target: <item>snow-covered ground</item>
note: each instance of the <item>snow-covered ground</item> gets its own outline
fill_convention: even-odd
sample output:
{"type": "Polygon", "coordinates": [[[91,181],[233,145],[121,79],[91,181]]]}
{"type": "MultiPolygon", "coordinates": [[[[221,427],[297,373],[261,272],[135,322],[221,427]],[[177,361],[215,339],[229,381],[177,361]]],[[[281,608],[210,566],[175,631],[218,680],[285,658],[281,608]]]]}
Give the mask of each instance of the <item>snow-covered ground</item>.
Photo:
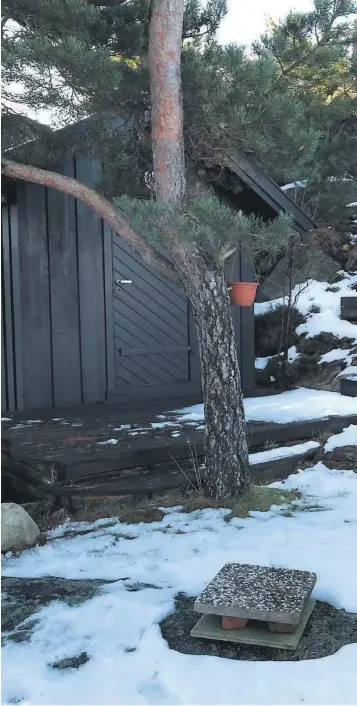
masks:
{"type": "MultiPolygon", "coordinates": [[[[338,339],[349,338],[357,344],[357,325],[341,318],[340,301],[342,297],[357,296],[357,292],[354,288],[357,284],[357,273],[353,274],[341,272],[345,278],[333,285],[326,282],[320,282],[313,280],[295,287],[292,294],[295,307],[306,318],[306,322],[298,326],[295,332],[299,335],[305,334],[309,339],[322,333],[331,333],[338,339]]],[[[263,314],[278,308],[287,303],[284,297],[266,302],[254,304],[255,315],[263,314]]],[[[332,362],[337,360],[344,361],[348,364],[350,360],[350,350],[335,349],[321,356],[320,363],[327,362],[332,362]]],[[[256,359],[256,369],[264,369],[272,356],[256,359]]],[[[293,349],[289,349],[289,360],[294,360],[299,357],[295,347],[295,354],[293,349]]]]}
{"type": "MultiPolygon", "coordinates": [[[[307,420],[327,418],[331,416],[357,415],[357,399],[344,396],[334,392],[304,388],[297,389],[274,395],[245,399],[244,404],[247,421],[262,421],[281,424],[307,420]]],[[[185,423],[194,422],[198,423],[204,421],[204,404],[200,404],[174,411],[177,415],[178,420],[185,423]]]]}
{"type": "Polygon", "coordinates": [[[249,518],[224,521],[224,509],[198,510],[187,515],[174,508],[166,510],[163,521],[146,524],[127,525],[113,519],[111,524],[102,520],[90,525],[83,523],[65,525],[52,532],[49,544],[22,553],[18,558],[7,555],[3,561],[3,576],[28,577],[54,576],[72,579],[112,579],[114,583],[104,586],[99,595],[75,607],[56,601],[41,609],[30,642],[6,642],[2,651],[3,703],[50,704],[355,704],[357,691],[357,644],[347,645],[330,657],[299,661],[239,661],[210,656],[185,655],[170,649],[162,637],[158,622],[174,610],[174,597],[180,592],[195,597],[227,561],[310,570],[317,573],[316,598],[351,612],[357,612],[357,581],[356,558],[357,534],[357,474],[350,471],[333,471],[319,463],[273,486],[300,490],[304,496],[289,506],[289,517],[283,514],[287,506],[274,506],[266,513],[252,512],[249,518]],[[88,653],[89,661],[77,669],[55,670],[49,665],[61,659],[78,655],[83,652],[88,653]],[[136,582],[151,585],[137,591],[129,591],[136,582]],[[320,511],[303,511],[307,503],[320,506],[320,511]],[[88,534],[74,534],[85,529],[92,529],[88,534]]]}

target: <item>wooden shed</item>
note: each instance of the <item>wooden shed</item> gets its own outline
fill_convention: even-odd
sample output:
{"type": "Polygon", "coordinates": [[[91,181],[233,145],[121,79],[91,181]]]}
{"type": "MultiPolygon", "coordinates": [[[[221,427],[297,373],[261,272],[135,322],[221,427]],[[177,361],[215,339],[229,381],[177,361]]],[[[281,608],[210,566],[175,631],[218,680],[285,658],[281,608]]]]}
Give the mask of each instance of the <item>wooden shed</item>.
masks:
{"type": "MultiPolygon", "coordinates": [[[[201,399],[200,366],[193,316],[183,291],[151,270],[110,228],[83,204],[51,189],[18,181],[10,191],[2,210],[2,413],[110,401],[137,404],[150,399],[167,403],[181,399],[185,402],[201,399]]],[[[233,205],[248,212],[256,211],[268,217],[289,209],[294,215],[297,229],[304,233],[315,225],[289,198],[281,189],[252,165],[246,162],[227,167],[241,182],[242,188],[233,205]]],[[[233,316],[245,395],[254,391],[254,310],[234,307],[233,316]]],[[[74,177],[90,186],[96,186],[100,176],[100,164],[91,158],[76,155],[53,167],[59,172],[74,177]]],[[[236,255],[230,265],[230,277],[236,280],[251,280],[251,263],[236,255]]]]}

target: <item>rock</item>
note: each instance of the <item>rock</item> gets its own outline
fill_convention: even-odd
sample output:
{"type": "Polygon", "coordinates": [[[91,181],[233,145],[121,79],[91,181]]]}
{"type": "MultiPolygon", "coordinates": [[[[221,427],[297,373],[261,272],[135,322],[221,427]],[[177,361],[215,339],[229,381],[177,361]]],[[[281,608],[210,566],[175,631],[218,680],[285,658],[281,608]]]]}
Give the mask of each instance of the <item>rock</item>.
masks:
{"type": "Polygon", "coordinates": [[[2,576],[2,585],[1,627],[4,640],[9,640],[19,642],[30,640],[33,629],[38,621],[36,615],[43,607],[48,605],[53,601],[59,601],[70,606],[78,606],[100,594],[103,587],[114,582],[109,580],[92,579],[88,580],[70,580],[52,576],[34,579],[2,576]]]}
{"type": "Polygon", "coordinates": [[[246,627],[248,622],[248,619],[243,618],[233,617],[222,616],[221,623],[223,629],[227,630],[242,629],[246,627]]]}
{"type": "Polygon", "coordinates": [[[14,503],[1,503],[1,552],[13,551],[17,551],[34,546],[40,535],[40,530],[30,516],[22,506],[14,503]]]}
{"type": "Polygon", "coordinates": [[[77,669],[88,662],[90,658],[86,652],[83,652],[77,656],[73,657],[65,658],[49,665],[54,669],[62,670],[72,668],[76,668],[77,669]]]}
{"type": "MultiPolygon", "coordinates": [[[[340,265],[333,260],[330,256],[320,250],[316,249],[308,255],[302,247],[302,256],[294,269],[292,276],[292,288],[299,284],[303,283],[310,279],[327,282],[339,271],[340,265]]],[[[288,273],[288,256],[284,256],[277,264],[258,289],[257,296],[257,301],[263,302],[278,298],[284,297],[289,293],[290,285],[288,273]]]]}
{"type": "Polygon", "coordinates": [[[351,470],[357,472],[357,447],[352,445],[350,446],[340,447],[336,447],[333,451],[326,453],[323,457],[323,462],[327,467],[331,469],[344,470],[351,470]]]}

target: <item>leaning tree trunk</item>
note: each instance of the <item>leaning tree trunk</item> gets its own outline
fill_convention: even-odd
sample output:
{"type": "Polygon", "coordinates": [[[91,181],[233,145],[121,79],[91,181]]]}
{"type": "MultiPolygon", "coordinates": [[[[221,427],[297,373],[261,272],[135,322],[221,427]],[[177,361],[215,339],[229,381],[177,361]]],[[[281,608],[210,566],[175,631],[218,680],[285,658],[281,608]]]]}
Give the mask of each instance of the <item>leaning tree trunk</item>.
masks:
{"type": "Polygon", "coordinates": [[[211,269],[195,247],[189,249],[179,246],[175,250],[177,267],[180,271],[185,290],[192,306],[198,336],[201,366],[201,378],[204,402],[205,424],[205,488],[206,494],[219,500],[229,496],[236,495],[249,486],[250,480],[246,427],[240,375],[233,324],[231,315],[229,298],[223,272],[218,270],[211,269]]]}

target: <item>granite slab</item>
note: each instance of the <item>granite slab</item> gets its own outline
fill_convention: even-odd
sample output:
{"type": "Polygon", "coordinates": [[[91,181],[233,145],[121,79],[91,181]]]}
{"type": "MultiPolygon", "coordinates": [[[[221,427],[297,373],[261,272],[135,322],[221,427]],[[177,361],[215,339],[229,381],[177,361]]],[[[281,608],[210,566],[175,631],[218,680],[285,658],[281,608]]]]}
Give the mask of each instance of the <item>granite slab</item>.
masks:
{"type": "Polygon", "coordinates": [[[316,581],[316,574],[306,571],[233,563],[225,565],[195,601],[194,610],[199,613],[285,623],[296,626],[300,621],[303,610],[310,597],[316,581]]]}
{"type": "Polygon", "coordinates": [[[234,630],[226,630],[221,627],[221,616],[210,614],[203,615],[199,620],[190,633],[193,638],[198,638],[203,639],[263,646],[279,649],[295,650],[299,643],[315,605],[315,599],[310,599],[307,603],[302,613],[301,620],[294,632],[290,634],[278,633],[271,633],[268,629],[266,623],[259,621],[253,622],[249,622],[246,628],[234,630]]]}

